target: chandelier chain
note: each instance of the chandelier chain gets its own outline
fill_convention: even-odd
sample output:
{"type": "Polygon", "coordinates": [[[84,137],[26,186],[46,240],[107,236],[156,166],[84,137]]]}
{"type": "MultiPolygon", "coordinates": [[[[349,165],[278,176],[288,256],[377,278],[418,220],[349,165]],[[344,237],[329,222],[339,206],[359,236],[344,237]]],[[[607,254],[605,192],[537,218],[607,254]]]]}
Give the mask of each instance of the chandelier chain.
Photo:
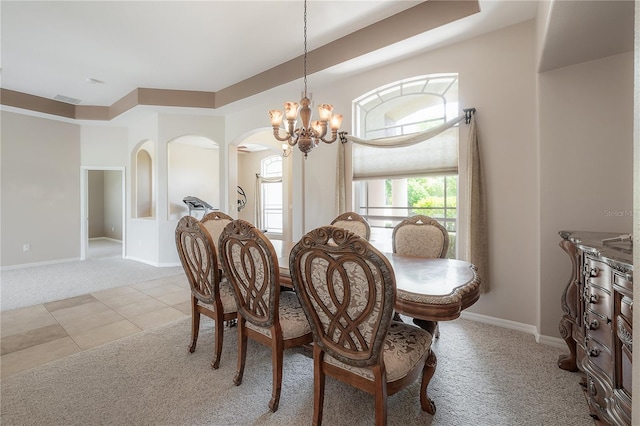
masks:
{"type": "Polygon", "coordinates": [[[304,97],[307,97],[307,4],[306,0],[304,2],[304,97]]]}

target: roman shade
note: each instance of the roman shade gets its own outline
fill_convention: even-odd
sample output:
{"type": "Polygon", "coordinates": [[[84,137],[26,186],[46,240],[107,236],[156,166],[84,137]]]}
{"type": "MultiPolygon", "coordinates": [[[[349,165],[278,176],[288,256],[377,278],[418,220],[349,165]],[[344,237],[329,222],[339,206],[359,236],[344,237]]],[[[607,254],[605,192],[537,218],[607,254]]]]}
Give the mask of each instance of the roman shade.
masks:
{"type": "Polygon", "coordinates": [[[437,127],[427,131],[404,136],[392,137],[374,140],[366,140],[347,135],[348,140],[353,142],[352,154],[353,164],[353,180],[383,179],[416,176],[456,174],[458,170],[458,127],[453,127],[466,117],[461,115],[437,127]]]}

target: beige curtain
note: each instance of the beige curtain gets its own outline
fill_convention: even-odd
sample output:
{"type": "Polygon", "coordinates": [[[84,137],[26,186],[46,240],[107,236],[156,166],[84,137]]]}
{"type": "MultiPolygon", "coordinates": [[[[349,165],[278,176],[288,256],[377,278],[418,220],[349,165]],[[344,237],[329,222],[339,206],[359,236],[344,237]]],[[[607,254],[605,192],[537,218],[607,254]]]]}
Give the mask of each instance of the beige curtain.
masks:
{"type": "Polygon", "coordinates": [[[472,116],[469,131],[468,139],[467,184],[468,191],[467,196],[468,213],[466,227],[469,242],[465,248],[465,259],[475,265],[478,269],[478,273],[481,279],[481,292],[486,294],[489,290],[489,255],[488,232],[488,223],[485,185],[481,161],[475,116],[472,116]]]}
{"type": "Polygon", "coordinates": [[[337,151],[336,185],[336,192],[335,190],[336,198],[336,217],[341,214],[346,212],[346,191],[345,168],[345,148],[346,143],[340,141],[337,151]]]}
{"type": "Polygon", "coordinates": [[[255,198],[254,203],[255,209],[255,213],[256,227],[260,230],[264,231],[263,215],[262,194],[262,183],[275,183],[282,182],[283,179],[282,176],[269,178],[260,176],[261,175],[257,174],[256,175],[255,198]]]}
{"type": "Polygon", "coordinates": [[[439,135],[446,130],[447,130],[466,118],[464,114],[448,121],[441,125],[432,129],[422,132],[407,135],[390,137],[371,140],[361,139],[350,135],[346,135],[347,140],[357,144],[373,147],[382,148],[395,148],[411,146],[428,140],[439,135]]]}

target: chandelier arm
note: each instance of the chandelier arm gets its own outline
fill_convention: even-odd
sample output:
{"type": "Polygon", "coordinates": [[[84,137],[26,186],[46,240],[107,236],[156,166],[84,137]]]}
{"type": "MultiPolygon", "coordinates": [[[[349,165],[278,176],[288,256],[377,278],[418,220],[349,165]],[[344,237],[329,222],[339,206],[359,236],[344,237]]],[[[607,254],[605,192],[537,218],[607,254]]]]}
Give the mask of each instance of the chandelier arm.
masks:
{"type": "Polygon", "coordinates": [[[328,129],[327,123],[326,121],[322,121],[320,122],[322,130],[320,135],[318,135],[318,138],[322,140],[326,136],[327,132],[327,127],[328,129]]]}
{"type": "Polygon", "coordinates": [[[280,133],[281,128],[278,126],[273,125],[273,134],[276,139],[283,142],[286,141],[291,145],[291,135],[287,133],[288,134],[284,137],[282,137],[281,138],[280,133]]]}
{"type": "Polygon", "coordinates": [[[288,119],[287,122],[288,126],[287,131],[288,135],[293,136],[295,133],[295,126],[296,122],[295,119],[288,119]]]}
{"type": "Polygon", "coordinates": [[[329,140],[327,140],[323,137],[320,138],[320,140],[328,144],[330,144],[336,141],[337,139],[338,133],[337,128],[336,130],[332,130],[332,138],[329,140]]]}

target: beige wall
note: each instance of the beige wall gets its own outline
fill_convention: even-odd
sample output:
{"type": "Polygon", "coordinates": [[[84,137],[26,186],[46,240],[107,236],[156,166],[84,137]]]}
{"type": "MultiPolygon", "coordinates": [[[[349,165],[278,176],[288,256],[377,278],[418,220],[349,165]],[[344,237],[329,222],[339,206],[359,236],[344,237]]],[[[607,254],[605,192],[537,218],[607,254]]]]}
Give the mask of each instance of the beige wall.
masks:
{"type": "Polygon", "coordinates": [[[88,170],[88,214],[87,218],[88,222],[88,238],[92,238],[105,237],[104,206],[105,202],[104,195],[104,172],[101,170],[88,170]]]}
{"type": "Polygon", "coordinates": [[[106,237],[116,240],[123,240],[123,204],[122,183],[123,177],[121,171],[111,170],[104,170],[104,233],[106,237]]]}
{"type": "Polygon", "coordinates": [[[560,239],[558,232],[564,230],[606,231],[624,233],[632,233],[633,139],[633,53],[629,52],[544,73],[539,76],[540,96],[540,234],[541,312],[541,329],[544,334],[557,335],[558,319],[562,314],[559,300],[569,279],[571,266],[569,258],[558,246],[560,239]]]}
{"type": "Polygon", "coordinates": [[[125,166],[128,154],[127,137],[127,128],[122,126],[88,125],[79,120],[81,128],[81,164],[85,166],[98,168],[102,166],[125,166]]]}
{"type": "Polygon", "coordinates": [[[1,230],[2,266],[35,263],[80,258],[80,125],[33,117],[2,111],[1,147],[2,151],[1,166],[2,205],[1,210],[1,230]],[[30,251],[23,251],[23,244],[30,244],[30,251]]]}

